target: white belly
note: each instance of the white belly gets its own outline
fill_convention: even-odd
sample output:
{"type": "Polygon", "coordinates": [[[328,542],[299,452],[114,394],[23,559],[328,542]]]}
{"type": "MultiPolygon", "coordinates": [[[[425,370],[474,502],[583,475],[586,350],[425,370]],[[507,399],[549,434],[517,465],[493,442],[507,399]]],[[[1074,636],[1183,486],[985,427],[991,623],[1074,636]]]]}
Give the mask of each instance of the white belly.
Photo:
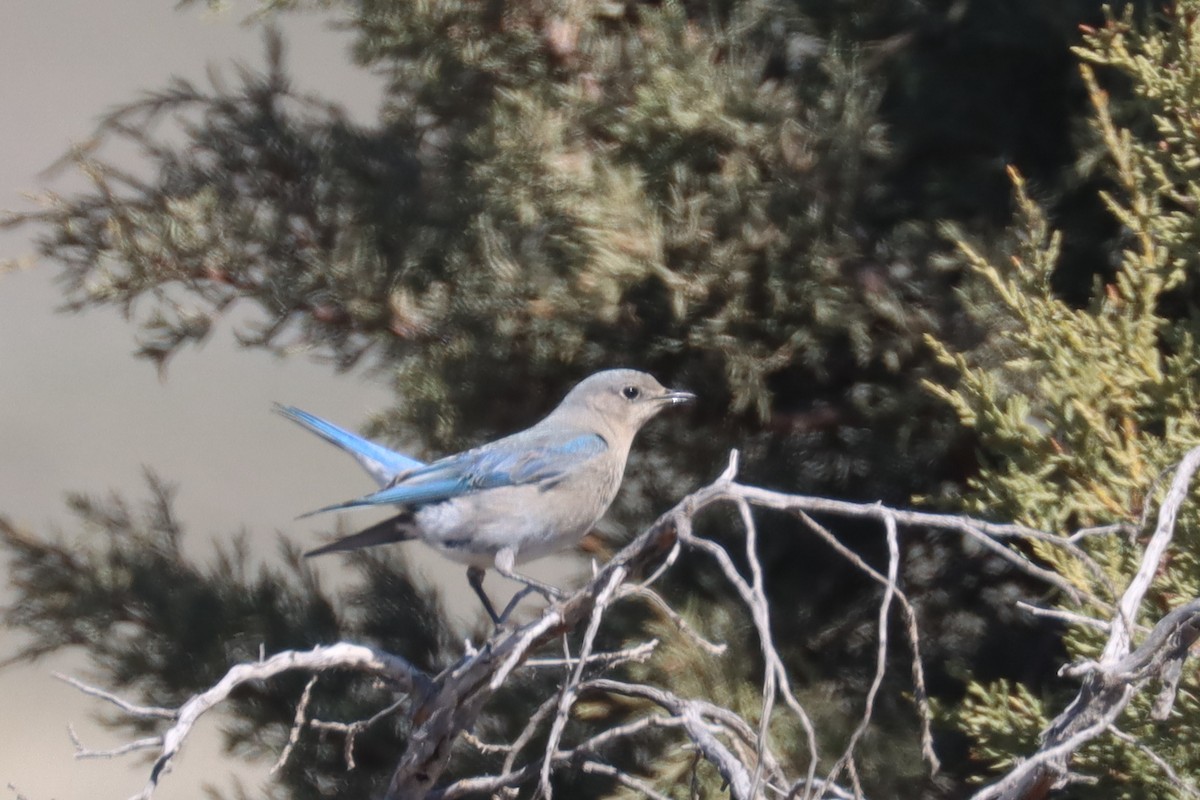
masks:
{"type": "Polygon", "coordinates": [[[462,563],[485,568],[493,565],[498,552],[506,547],[514,550],[518,564],[572,548],[583,538],[607,509],[615,492],[615,487],[596,487],[591,491],[567,495],[582,498],[579,502],[563,503],[561,492],[547,491],[529,486],[490,489],[421,508],[414,513],[421,539],[447,558],[462,563]]]}

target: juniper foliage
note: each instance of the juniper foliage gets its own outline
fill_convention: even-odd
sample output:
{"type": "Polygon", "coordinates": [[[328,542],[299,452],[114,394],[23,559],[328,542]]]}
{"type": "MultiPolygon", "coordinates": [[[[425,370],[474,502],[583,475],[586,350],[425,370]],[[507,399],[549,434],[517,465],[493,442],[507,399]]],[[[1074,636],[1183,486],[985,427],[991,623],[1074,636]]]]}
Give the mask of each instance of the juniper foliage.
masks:
{"type": "MultiPolygon", "coordinates": [[[[1103,26],[1088,30],[1077,51],[1094,108],[1092,123],[1114,186],[1102,198],[1123,232],[1115,270],[1094,288],[1086,306],[1072,307],[1052,291],[1063,242],[1017,172],[1013,173],[1018,209],[1011,257],[1001,260],[961,238],[958,244],[980,280],[974,306],[992,336],[970,353],[941,352],[962,378],[956,389],[936,388],[980,436],[982,467],[963,499],[964,507],[1067,535],[1081,529],[1117,524],[1079,542],[1103,569],[1098,577],[1058,547],[1036,547],[1037,555],[1078,586],[1108,600],[1127,585],[1140,560],[1148,516],[1162,499],[1163,475],[1200,437],[1195,411],[1200,382],[1197,345],[1196,282],[1200,162],[1194,119],[1200,101],[1196,77],[1198,3],[1184,0],[1162,15],[1141,19],[1131,11],[1111,12],[1103,26]],[[1127,81],[1132,90],[1113,103],[1099,81],[1127,81]]],[[[953,717],[971,735],[973,756],[993,770],[1012,764],[1076,690],[1068,685],[1016,686],[1004,681],[975,681],[953,717]]],[[[1071,790],[1078,797],[1154,798],[1180,796],[1182,791],[1143,749],[1116,737],[1103,737],[1080,752],[1074,766],[1097,781],[1071,790]]],[[[1183,780],[1193,782],[1199,770],[1193,722],[1197,714],[1195,674],[1187,675],[1170,721],[1151,722],[1148,699],[1139,697],[1115,724],[1164,758],[1183,780]]],[[[1184,503],[1166,568],[1156,577],[1145,604],[1147,623],[1200,592],[1196,559],[1199,518],[1195,503],[1184,503]]],[[[1096,656],[1104,644],[1100,631],[1073,626],[1062,634],[1072,660],[1096,656]]]]}
{"type": "MultiPolygon", "coordinates": [[[[109,114],[78,161],[93,188],[8,222],[31,230],[41,255],[58,266],[71,308],[118,307],[138,330],[139,354],[164,369],[179,348],[202,342],[235,305],[254,310],[235,330],[244,345],[282,354],[317,351],[342,370],[364,363],[396,387],[397,403],[377,416],[375,433],[441,453],[525,426],[581,376],[615,364],[641,367],[703,396],[695,415],[659,423],[634,461],[614,521],[633,528],[718,471],[731,447],[742,448],[745,480],[790,490],[893,502],[938,493],[975,472],[970,440],[949,407],[922,385],[952,376],[924,344],[929,334],[971,353],[984,329],[960,313],[958,264],[937,227],[947,217],[979,236],[1000,228],[1010,213],[999,165],[1016,160],[1062,213],[1090,231],[1107,231],[1087,202],[1094,177],[1073,172],[1084,94],[1066,55],[1076,21],[1098,16],[1094,2],[816,3],[770,0],[599,3],[349,0],[263,3],[278,14],[314,5],[333,9],[355,34],[358,64],[388,77],[377,120],[360,125],[290,83],[280,37],[268,33],[266,68],[204,87],[177,80],[109,114]],[[136,144],[144,162],[124,169],[103,157],[111,140],[136,144]]],[[[410,585],[401,561],[355,560],[361,588],[354,597],[331,597],[288,555],[281,569],[256,577],[235,570],[236,551],[222,554],[214,571],[181,562],[170,523],[150,525],[96,503],[80,504],[81,528],[105,535],[61,544],[6,529],[23,597],[7,621],[32,632],[37,653],[76,643],[99,649],[98,667],[118,685],[177,697],[205,686],[240,650],[245,631],[266,632],[278,648],[351,637],[447,660],[434,601],[410,585]],[[133,615],[163,593],[146,580],[173,574],[211,614],[197,627],[177,604],[133,615]],[[104,632],[114,625],[129,634],[121,649],[142,652],[144,663],[105,655],[104,632]],[[183,654],[207,654],[187,672],[168,675],[183,654]]],[[[763,518],[762,555],[791,669],[806,676],[803,699],[832,740],[849,725],[845,697],[860,696],[871,677],[875,587],[781,519],[763,518]]],[[[934,537],[911,542],[906,581],[923,602],[935,690],[954,698],[963,674],[1044,679],[1054,663],[1041,645],[1013,647],[1007,608],[1020,583],[990,575],[986,558],[934,537]]],[[[921,778],[911,707],[882,701],[863,774],[870,796],[954,795],[955,785],[921,778]]],[[[753,709],[762,668],[752,660],[715,665],[683,647],[668,647],[646,674],[682,682],[698,676],[728,704],[753,709]]],[[[671,596],[713,637],[739,643],[746,628],[700,564],[684,564],[671,596]]],[[[284,739],[300,686],[279,686],[243,701],[232,744],[264,752],[284,739]]],[[[281,784],[292,797],[372,788],[386,775],[386,756],[347,775],[335,752],[321,750],[281,784]]],[[[1085,258],[1106,241],[1096,234],[1067,249],[1061,270],[1078,296],[1098,269],[1085,258]]],[[[481,729],[509,732],[537,702],[539,686],[521,685],[481,729]]],[[[684,766],[651,747],[627,757],[667,792],[684,766]]],[[[875,558],[878,538],[847,529],[846,541],[875,558]]],[[[390,728],[370,748],[394,753],[405,732],[390,728]]],[[[622,624],[643,630],[657,621],[630,610],[622,624]]],[[[593,721],[636,711],[594,706],[593,721]]],[[[154,485],[151,504],[164,519],[170,510],[154,485]]],[[[317,701],[333,704],[341,687],[321,687],[317,701]]],[[[610,785],[578,785],[579,797],[613,790],[610,785]]],[[[330,716],[358,711],[353,693],[330,716]]],[[[467,756],[452,775],[476,766],[467,756]]]]}

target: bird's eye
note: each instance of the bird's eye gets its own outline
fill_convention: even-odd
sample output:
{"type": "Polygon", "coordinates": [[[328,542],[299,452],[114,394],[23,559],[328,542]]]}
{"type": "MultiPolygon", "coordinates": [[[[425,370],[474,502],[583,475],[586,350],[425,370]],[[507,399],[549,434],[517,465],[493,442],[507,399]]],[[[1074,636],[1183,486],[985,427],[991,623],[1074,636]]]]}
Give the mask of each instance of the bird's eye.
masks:
{"type": "Polygon", "coordinates": [[[624,397],[629,400],[635,400],[640,394],[640,390],[634,386],[625,386],[621,392],[624,397]]]}

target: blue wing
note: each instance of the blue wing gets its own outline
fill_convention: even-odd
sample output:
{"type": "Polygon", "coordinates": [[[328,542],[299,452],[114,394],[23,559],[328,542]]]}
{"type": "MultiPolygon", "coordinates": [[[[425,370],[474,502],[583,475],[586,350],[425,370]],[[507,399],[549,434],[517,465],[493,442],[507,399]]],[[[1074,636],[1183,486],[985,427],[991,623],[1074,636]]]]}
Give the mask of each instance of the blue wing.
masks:
{"type": "Polygon", "coordinates": [[[381,487],[391,484],[397,476],[426,466],[424,463],[381,446],[298,408],[276,404],[275,411],[296,422],[312,432],[349,453],[375,480],[381,487]]]}
{"type": "Polygon", "coordinates": [[[395,485],[364,497],[326,507],[310,513],[367,505],[400,505],[417,506],[442,501],[467,493],[496,487],[536,484],[551,484],[582,463],[604,452],[608,448],[605,440],[597,434],[572,432],[536,433],[529,431],[443,459],[401,475],[395,485]]]}

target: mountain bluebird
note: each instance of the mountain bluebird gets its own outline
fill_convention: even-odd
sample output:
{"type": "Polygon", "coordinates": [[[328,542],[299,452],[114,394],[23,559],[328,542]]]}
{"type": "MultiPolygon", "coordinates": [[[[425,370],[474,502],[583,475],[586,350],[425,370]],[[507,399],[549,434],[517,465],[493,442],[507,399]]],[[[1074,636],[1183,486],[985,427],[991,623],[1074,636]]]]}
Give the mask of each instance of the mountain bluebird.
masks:
{"type": "Polygon", "coordinates": [[[549,415],[528,429],[488,444],[426,464],[371,442],[297,408],[278,406],[276,410],[351,454],[381,487],[380,491],[349,501],[328,506],[312,513],[359,506],[394,505],[401,507],[399,515],[305,554],[311,556],[419,538],[447,558],[468,565],[467,579],[495,624],[502,624],[482,586],[485,567],[494,567],[500,574],[552,597],[559,591],[513,572],[515,565],[575,546],[607,510],[619,489],[631,443],[639,429],[663,408],[695,399],[691,392],[666,390],[652,375],[623,368],[597,373],[578,383],[549,415]]]}

